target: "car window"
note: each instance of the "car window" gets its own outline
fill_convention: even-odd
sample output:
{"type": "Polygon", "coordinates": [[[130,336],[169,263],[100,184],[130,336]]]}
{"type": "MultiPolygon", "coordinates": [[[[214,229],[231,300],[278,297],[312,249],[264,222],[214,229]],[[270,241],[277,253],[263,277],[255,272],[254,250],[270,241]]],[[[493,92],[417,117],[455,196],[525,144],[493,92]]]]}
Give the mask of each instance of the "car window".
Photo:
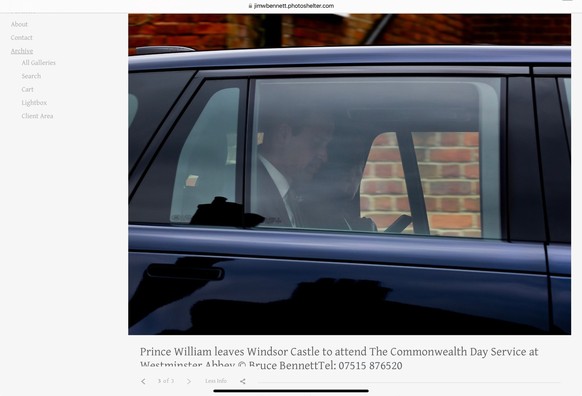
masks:
{"type": "Polygon", "coordinates": [[[193,71],[166,71],[162,72],[138,72],[129,74],[129,93],[128,97],[129,111],[129,165],[131,169],[155,132],[163,119],[192,75],[193,71]]]}
{"type": "MultiPolygon", "coordinates": [[[[237,155],[237,146],[241,128],[241,81],[209,81],[203,85],[187,108],[179,122],[153,163],[130,203],[130,221],[144,223],[188,224],[193,223],[210,225],[228,222],[232,219],[207,218],[203,220],[193,218],[198,209],[216,209],[220,215],[226,215],[225,210],[237,210],[235,194],[237,155]],[[211,205],[217,196],[218,207],[204,205],[211,205]]],[[[210,218],[216,213],[209,213],[210,218]]]]}
{"type": "Polygon", "coordinates": [[[571,78],[564,78],[563,81],[564,90],[566,94],[568,108],[571,112],[571,78]]]}
{"type": "Polygon", "coordinates": [[[535,79],[535,86],[537,113],[537,125],[542,175],[546,223],[546,237],[550,243],[570,243],[571,239],[571,165],[570,142],[570,112],[568,94],[568,79],[561,79],[539,77],[535,79]]]}
{"type": "Polygon", "coordinates": [[[559,86],[561,93],[562,107],[562,111],[564,119],[568,141],[569,147],[571,147],[571,78],[560,78],[559,81],[559,86]]]}
{"type": "Polygon", "coordinates": [[[171,213],[171,222],[189,222],[200,204],[211,203],[216,196],[221,196],[234,203],[235,172],[236,158],[236,142],[239,92],[238,88],[225,88],[213,94],[210,98],[193,126],[179,155],[172,196],[171,213]]]}
{"type": "Polygon", "coordinates": [[[128,123],[130,129],[134,120],[138,110],[139,104],[139,102],[137,96],[133,94],[129,93],[129,97],[128,100],[129,104],[128,115],[128,123]]]}
{"type": "Polygon", "coordinates": [[[366,77],[352,78],[257,80],[256,85],[253,150],[251,165],[250,210],[264,217],[261,227],[279,227],[489,238],[501,238],[500,176],[501,78],[416,77],[366,77]]]}

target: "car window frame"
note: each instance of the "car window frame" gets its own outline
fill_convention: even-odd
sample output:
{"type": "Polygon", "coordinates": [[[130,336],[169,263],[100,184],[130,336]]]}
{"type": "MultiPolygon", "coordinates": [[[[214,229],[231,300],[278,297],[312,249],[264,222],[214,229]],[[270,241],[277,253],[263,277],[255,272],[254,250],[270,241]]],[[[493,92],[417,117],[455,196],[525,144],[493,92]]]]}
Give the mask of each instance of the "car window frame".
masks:
{"type": "MultiPolygon", "coordinates": [[[[188,69],[194,72],[193,76],[189,82],[184,88],[181,94],[174,104],[172,108],[165,118],[161,125],[159,125],[157,131],[154,135],[129,174],[128,191],[129,189],[129,199],[130,203],[137,187],[142,180],[153,160],[157,154],[160,147],[167,138],[186,107],[199,87],[202,80],[200,78],[196,78],[198,71],[197,69],[188,69]]],[[[154,69],[151,71],[162,71],[165,69],[154,69]]],[[[139,72],[138,69],[132,72],[139,72]]]]}
{"type": "MultiPolygon", "coordinates": [[[[138,80],[133,82],[134,78],[148,77],[153,80],[157,80],[153,84],[158,84],[156,88],[162,87],[167,90],[173,89],[173,92],[164,92],[168,96],[165,108],[160,111],[153,125],[149,125],[151,120],[148,121],[148,129],[144,131],[140,129],[134,130],[139,127],[133,124],[137,121],[141,122],[141,118],[139,115],[139,107],[136,107],[136,113],[134,113],[129,123],[129,173],[131,174],[142,154],[143,154],[165,120],[169,115],[195,74],[194,70],[156,70],[152,71],[138,71],[130,72],[128,78],[128,88],[131,88],[132,84],[138,85],[137,89],[140,89],[138,80]],[[169,78],[174,80],[173,85],[168,83],[169,78]],[[136,141],[139,141],[139,145],[136,141]]],[[[136,100],[136,104],[140,107],[140,102],[145,101],[132,94],[130,89],[129,94],[133,96],[136,100]]],[[[158,96],[156,99],[148,99],[157,103],[158,96]]]]}
{"type": "MultiPolygon", "coordinates": [[[[537,214],[533,220],[520,209],[519,196],[523,196],[523,188],[509,188],[513,180],[517,180],[533,166],[539,167],[536,145],[534,157],[529,149],[528,156],[533,162],[528,162],[527,170],[523,169],[519,159],[515,159],[515,152],[520,158],[518,147],[519,143],[510,141],[510,133],[506,129],[511,127],[512,120],[508,119],[508,107],[513,99],[510,90],[510,80],[520,78],[531,88],[532,74],[530,68],[523,66],[511,66],[453,65],[449,66],[417,65],[410,67],[400,65],[396,66],[355,66],[351,67],[329,66],[251,68],[199,70],[181,99],[184,103],[174,109],[156,136],[160,142],[165,139],[188,102],[199,87],[201,82],[206,79],[227,79],[238,78],[247,80],[246,126],[244,144],[237,144],[245,166],[243,170],[237,169],[237,183],[242,180],[241,186],[236,187],[236,196],[248,209],[249,193],[246,186],[250,185],[250,175],[245,173],[251,159],[245,148],[252,146],[252,123],[254,88],[254,78],[284,78],[314,76],[330,76],[334,77],[367,75],[378,76],[440,76],[444,77],[467,76],[487,77],[494,76],[502,78],[501,147],[501,184],[500,188],[501,198],[501,240],[512,241],[545,241],[545,220],[541,214],[542,220],[540,224],[537,214]],[[525,220],[525,225],[516,228],[515,225],[525,220]],[[511,172],[510,169],[521,169],[521,173],[511,172]],[[534,230],[533,234],[529,232],[521,233],[525,230],[534,230]]],[[[142,176],[147,167],[156,152],[152,152],[139,163],[141,169],[137,174],[142,176]]],[[[134,176],[130,181],[130,198],[141,178],[134,176]]],[[[529,93],[526,106],[533,110],[533,93],[529,93]]],[[[541,188],[535,187],[537,198],[541,202],[541,188]]],[[[160,145],[153,141],[149,149],[160,145]]],[[[524,90],[523,86],[512,91],[524,90]]],[[[292,230],[298,233],[305,230],[292,230]]],[[[518,129],[525,129],[522,125],[518,129]]]]}
{"type": "Polygon", "coordinates": [[[553,76],[536,76],[534,81],[536,97],[536,111],[544,193],[545,212],[547,224],[547,238],[549,243],[571,243],[571,164],[569,138],[566,127],[568,123],[561,99],[559,77],[553,76]]]}
{"type": "MultiPolygon", "coordinates": [[[[348,68],[336,67],[309,67],[256,69],[228,70],[227,75],[231,77],[243,74],[249,76],[249,109],[248,113],[249,125],[247,129],[247,144],[249,148],[253,146],[252,122],[254,111],[254,96],[257,79],[271,78],[275,79],[317,77],[362,77],[366,76],[379,77],[396,77],[400,76],[413,77],[475,77],[479,78],[496,77],[500,78],[500,140],[499,169],[501,173],[499,177],[500,209],[499,207],[500,240],[509,240],[509,227],[507,189],[507,121],[507,77],[512,76],[529,76],[529,69],[521,66],[438,66],[427,65],[423,66],[416,65],[412,67],[400,66],[356,66],[348,68]]],[[[250,210],[250,192],[245,190],[245,209],[250,210]]],[[[246,158],[246,169],[251,169],[252,158],[246,158]]],[[[294,232],[319,232],[306,229],[291,229],[294,232]]],[[[250,175],[245,175],[245,186],[251,183],[250,175]]],[[[245,154],[250,157],[250,152],[245,154]]]]}
{"type": "MultiPolygon", "coordinates": [[[[240,162],[237,160],[235,179],[235,195],[239,203],[238,197],[242,197],[242,183],[241,170],[238,169],[243,167],[244,157],[239,157],[241,154],[240,150],[244,150],[244,144],[240,147],[244,140],[246,120],[246,113],[245,108],[247,97],[247,91],[248,85],[245,79],[238,78],[234,79],[225,79],[207,78],[202,74],[196,76],[188,90],[189,95],[187,98],[183,97],[183,105],[179,110],[175,109],[172,115],[171,121],[166,120],[164,125],[165,129],[163,136],[157,135],[157,144],[150,154],[148,163],[142,165],[143,170],[139,177],[134,175],[134,183],[130,185],[130,214],[129,218],[131,224],[148,224],[173,225],[168,214],[167,220],[152,221],[132,219],[132,202],[144,179],[169,140],[176,131],[182,121],[192,102],[196,101],[199,97],[198,93],[204,87],[206,82],[228,83],[233,81],[240,86],[238,123],[239,129],[237,145],[237,158],[240,158],[240,162]]],[[[173,188],[164,192],[169,196],[168,207],[163,210],[171,213],[172,193],[173,188]]],[[[188,135],[185,130],[177,132],[183,133],[184,142],[188,135]]],[[[179,152],[177,151],[175,160],[177,165],[179,158],[179,152]]],[[[174,184],[173,178],[170,184],[174,184]]]]}

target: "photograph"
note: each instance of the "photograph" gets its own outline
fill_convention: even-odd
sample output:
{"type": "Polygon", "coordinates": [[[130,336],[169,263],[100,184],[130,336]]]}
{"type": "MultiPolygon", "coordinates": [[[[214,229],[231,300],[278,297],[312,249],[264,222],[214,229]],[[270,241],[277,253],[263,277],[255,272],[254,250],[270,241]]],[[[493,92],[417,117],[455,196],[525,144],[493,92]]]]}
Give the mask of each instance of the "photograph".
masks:
{"type": "Polygon", "coordinates": [[[571,335],[571,14],[128,14],[128,191],[128,335],[571,335]]]}

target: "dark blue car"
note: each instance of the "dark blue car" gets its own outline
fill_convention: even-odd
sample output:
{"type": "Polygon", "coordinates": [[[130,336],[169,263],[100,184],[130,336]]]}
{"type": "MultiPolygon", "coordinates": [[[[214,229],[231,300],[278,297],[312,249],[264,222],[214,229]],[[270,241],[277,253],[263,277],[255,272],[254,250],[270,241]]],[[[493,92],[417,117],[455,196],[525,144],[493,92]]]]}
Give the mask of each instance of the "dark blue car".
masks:
{"type": "Polygon", "coordinates": [[[571,284],[570,47],[406,46],[273,49],[195,52],[184,48],[145,48],[129,58],[129,334],[571,334],[571,284]]]}

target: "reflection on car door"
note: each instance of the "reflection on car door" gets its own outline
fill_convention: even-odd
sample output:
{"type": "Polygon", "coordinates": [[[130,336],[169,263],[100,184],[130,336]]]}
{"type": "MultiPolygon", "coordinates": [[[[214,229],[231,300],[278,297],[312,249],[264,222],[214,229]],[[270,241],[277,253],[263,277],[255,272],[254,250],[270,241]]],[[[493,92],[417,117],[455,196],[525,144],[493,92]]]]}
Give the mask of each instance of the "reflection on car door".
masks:
{"type": "Polygon", "coordinates": [[[133,251],[130,256],[131,273],[130,308],[130,334],[535,334],[549,331],[547,292],[543,247],[535,244],[509,244],[502,242],[423,238],[320,234],[314,235],[289,232],[179,229],[160,231],[156,227],[132,226],[130,241],[133,251]],[[190,255],[190,251],[211,253],[206,255],[190,255]],[[149,253],[161,249],[175,253],[149,253]],[[228,248],[219,242],[227,240],[228,248]]]}

